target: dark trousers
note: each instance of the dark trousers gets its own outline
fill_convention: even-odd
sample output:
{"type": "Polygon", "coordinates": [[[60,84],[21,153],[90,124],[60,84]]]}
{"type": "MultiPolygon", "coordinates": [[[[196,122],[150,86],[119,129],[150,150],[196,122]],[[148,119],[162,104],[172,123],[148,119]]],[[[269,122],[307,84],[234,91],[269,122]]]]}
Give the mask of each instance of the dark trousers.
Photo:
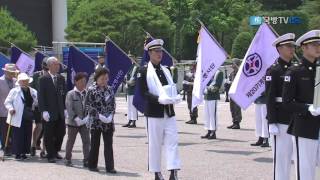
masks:
{"type": "Polygon", "coordinates": [[[25,154],[29,154],[30,152],[31,143],[32,131],[32,124],[33,124],[32,120],[28,120],[22,119],[21,125],[20,127],[16,127],[12,126],[12,153],[18,155],[25,154]]]}
{"type": "MultiPolygon", "coordinates": [[[[5,147],[5,143],[7,135],[8,128],[8,124],[6,123],[7,117],[0,117],[0,136],[1,146],[4,150],[5,147]]],[[[8,143],[8,147],[5,150],[6,152],[10,152],[12,132],[12,130],[9,135],[8,143]]]]}
{"type": "Polygon", "coordinates": [[[238,106],[231,98],[230,101],[230,106],[231,114],[233,119],[233,123],[237,123],[239,124],[241,122],[242,118],[241,110],[240,106],[238,106]]]}
{"type": "Polygon", "coordinates": [[[66,146],[66,152],[65,159],[67,160],[71,160],[72,156],[72,152],[75,141],[78,133],[80,134],[82,142],[83,150],[84,162],[87,162],[88,160],[90,145],[90,140],[89,129],[84,125],[80,127],[76,127],[68,126],[68,136],[66,146]]]}
{"type": "Polygon", "coordinates": [[[57,154],[61,149],[62,143],[63,143],[63,139],[65,135],[66,129],[65,124],[65,120],[64,120],[60,118],[56,121],[54,121],[44,122],[44,139],[45,145],[48,155],[48,159],[55,158],[57,154]]]}
{"type": "Polygon", "coordinates": [[[114,169],[114,165],[113,148],[113,132],[111,129],[106,131],[107,132],[103,132],[100,130],[93,129],[92,131],[91,129],[91,144],[90,151],[89,155],[88,166],[90,169],[97,168],[99,152],[100,142],[101,134],[102,134],[104,142],[104,154],[106,170],[110,170],[114,169]]]}
{"type": "Polygon", "coordinates": [[[192,111],[192,92],[188,92],[187,97],[187,101],[190,117],[191,120],[196,120],[198,116],[198,109],[196,106],[192,111]]]}

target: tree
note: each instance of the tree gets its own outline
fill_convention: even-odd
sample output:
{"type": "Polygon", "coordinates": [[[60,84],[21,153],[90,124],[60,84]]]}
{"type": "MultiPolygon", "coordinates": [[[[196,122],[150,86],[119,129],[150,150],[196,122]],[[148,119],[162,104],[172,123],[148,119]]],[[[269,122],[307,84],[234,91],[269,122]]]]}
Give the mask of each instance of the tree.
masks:
{"type": "Polygon", "coordinates": [[[154,6],[148,0],[128,0],[124,1],[110,0],[94,0],[90,1],[83,1],[70,19],[68,26],[66,30],[67,34],[67,39],[71,41],[79,41],[100,42],[104,42],[104,35],[108,35],[113,40],[122,48],[127,52],[129,51],[134,55],[141,55],[143,50],[143,46],[145,35],[144,30],[149,32],[155,37],[159,37],[163,38],[168,46],[172,37],[171,35],[173,27],[169,18],[158,6],[154,6]]]}
{"type": "Polygon", "coordinates": [[[35,35],[27,29],[27,27],[17,20],[11,16],[10,12],[4,8],[0,8],[0,20],[1,24],[0,29],[0,47],[5,48],[9,48],[10,46],[9,42],[13,43],[18,46],[22,49],[26,51],[30,51],[37,43],[37,41],[35,35]]]}
{"type": "Polygon", "coordinates": [[[250,45],[251,42],[253,38],[253,35],[249,32],[242,32],[238,34],[233,43],[232,48],[232,57],[235,58],[242,58],[244,57],[247,50],[250,45]]]}
{"type": "Polygon", "coordinates": [[[308,16],[310,20],[309,23],[309,29],[320,29],[320,0],[307,0],[309,1],[305,1],[304,3],[299,9],[308,16]]]}
{"type": "Polygon", "coordinates": [[[290,10],[295,9],[302,4],[303,0],[259,0],[263,6],[262,9],[267,10],[290,10]]]}

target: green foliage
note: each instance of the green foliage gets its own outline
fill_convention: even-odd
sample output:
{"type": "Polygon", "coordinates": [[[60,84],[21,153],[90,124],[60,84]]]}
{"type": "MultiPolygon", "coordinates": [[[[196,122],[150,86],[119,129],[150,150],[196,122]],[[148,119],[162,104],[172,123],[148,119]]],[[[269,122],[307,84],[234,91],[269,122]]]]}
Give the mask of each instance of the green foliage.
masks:
{"type": "Polygon", "coordinates": [[[169,44],[173,27],[169,18],[158,6],[154,6],[148,0],[128,0],[124,1],[112,0],[93,0],[91,1],[84,1],[80,4],[72,17],[71,17],[66,30],[67,34],[67,39],[70,41],[104,42],[104,35],[107,35],[128,53],[129,49],[133,55],[141,55],[142,53],[145,34],[143,30],[145,30],[152,34],[153,36],[165,39],[167,45],[169,44]]]}
{"type": "Polygon", "coordinates": [[[247,50],[250,45],[251,42],[253,38],[253,35],[249,32],[242,32],[238,34],[233,43],[232,48],[232,55],[230,55],[234,58],[238,58],[242,59],[244,57],[247,50]]]}
{"type": "Polygon", "coordinates": [[[301,5],[303,0],[259,0],[263,6],[263,9],[266,10],[288,10],[295,9],[299,6],[301,5]]]}
{"type": "Polygon", "coordinates": [[[1,24],[0,29],[0,46],[3,47],[9,48],[10,46],[9,42],[13,43],[22,49],[26,51],[30,51],[37,43],[37,41],[35,35],[28,30],[27,27],[20,22],[13,18],[9,12],[5,9],[4,8],[0,8],[0,20],[1,24]]]}

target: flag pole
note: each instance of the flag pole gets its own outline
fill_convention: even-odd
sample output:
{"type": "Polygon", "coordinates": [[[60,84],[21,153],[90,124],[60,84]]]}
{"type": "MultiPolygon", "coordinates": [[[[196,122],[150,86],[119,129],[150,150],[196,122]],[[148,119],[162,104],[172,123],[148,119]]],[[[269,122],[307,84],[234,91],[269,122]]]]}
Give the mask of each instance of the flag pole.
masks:
{"type": "MultiPolygon", "coordinates": [[[[91,57],[84,53],[77,47],[73,44],[70,45],[72,46],[85,56],[96,65],[99,64],[91,58],[91,57]]],[[[70,49],[70,46],[69,47],[70,49]]],[[[70,50],[69,51],[70,53],[70,50]]]]}
{"type": "MultiPolygon", "coordinates": [[[[173,65],[175,65],[177,62],[177,60],[165,49],[162,50],[165,51],[173,61],[173,65]]],[[[143,29],[143,30],[147,35],[147,36],[152,38],[153,39],[155,38],[148,32],[143,29]]]]}
{"type": "Polygon", "coordinates": [[[22,52],[26,55],[30,57],[30,58],[34,60],[31,55],[27,53],[21,49],[13,43],[8,41],[10,44],[12,48],[13,46],[20,50],[22,52]]]}
{"type": "Polygon", "coordinates": [[[105,37],[105,42],[109,41],[113,43],[116,47],[126,55],[131,61],[132,62],[139,67],[140,65],[132,58],[128,56],[126,52],[119,47],[114,41],[112,41],[110,37],[106,35],[104,35],[105,37]]]}
{"type": "MultiPolygon", "coordinates": [[[[276,36],[279,37],[280,36],[274,28],[268,23],[266,23],[267,25],[276,36]]],[[[294,53],[294,57],[299,61],[301,61],[301,60],[297,55],[295,51],[294,53]]]]}
{"type": "Polygon", "coordinates": [[[216,39],[210,32],[206,27],[202,21],[198,18],[197,17],[197,21],[200,23],[201,27],[203,27],[207,32],[210,36],[223,51],[224,51],[225,55],[227,55],[228,58],[232,57],[225,51],[225,50],[221,45],[216,39]]]}

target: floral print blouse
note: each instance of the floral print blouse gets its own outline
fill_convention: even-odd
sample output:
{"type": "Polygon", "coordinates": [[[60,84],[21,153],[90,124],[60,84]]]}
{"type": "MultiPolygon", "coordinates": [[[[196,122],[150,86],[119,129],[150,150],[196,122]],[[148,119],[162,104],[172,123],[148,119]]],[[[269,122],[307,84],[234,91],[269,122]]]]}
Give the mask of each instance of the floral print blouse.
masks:
{"type": "Polygon", "coordinates": [[[92,129],[104,131],[110,130],[110,129],[114,131],[114,124],[113,119],[111,123],[104,123],[100,120],[99,119],[99,114],[103,115],[103,116],[107,117],[110,115],[114,115],[116,106],[115,101],[114,93],[111,87],[109,86],[102,88],[98,87],[96,83],[94,81],[93,85],[88,88],[88,90],[85,101],[86,114],[90,115],[89,116],[89,121],[87,122],[87,126],[91,131],[92,129]]]}

